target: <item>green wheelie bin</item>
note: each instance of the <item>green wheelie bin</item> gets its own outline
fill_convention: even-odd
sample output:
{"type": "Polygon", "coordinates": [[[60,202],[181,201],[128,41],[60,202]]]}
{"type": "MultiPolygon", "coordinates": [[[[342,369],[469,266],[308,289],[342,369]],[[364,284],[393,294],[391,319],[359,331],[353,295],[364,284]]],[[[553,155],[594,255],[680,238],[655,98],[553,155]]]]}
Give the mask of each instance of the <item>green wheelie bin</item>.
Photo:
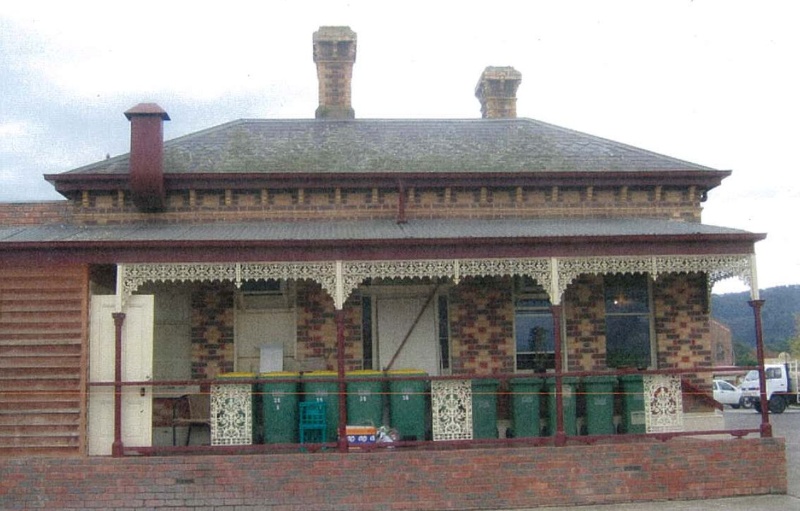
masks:
{"type": "Polygon", "coordinates": [[[331,371],[311,371],[303,374],[303,401],[325,402],[326,430],[326,435],[322,442],[334,442],[338,437],[339,405],[339,396],[337,376],[337,372],[331,371]]]}
{"type": "Polygon", "coordinates": [[[510,380],[510,387],[512,394],[512,409],[513,431],[514,437],[537,437],[541,435],[540,416],[540,406],[541,390],[543,383],[543,378],[517,378],[510,380]]]}
{"type": "Polygon", "coordinates": [[[476,379],[472,381],[472,408],[473,430],[473,439],[498,438],[497,421],[497,393],[499,381],[495,379],[476,379]]]}
{"type": "Polygon", "coordinates": [[[599,375],[586,377],[582,381],[586,399],[586,430],[589,435],[610,435],[615,433],[613,418],[614,414],[614,392],[617,381],[616,376],[605,376],[599,375]]]}
{"type": "Polygon", "coordinates": [[[422,379],[416,380],[400,379],[406,377],[426,377],[427,373],[420,370],[408,369],[386,371],[389,378],[389,397],[390,421],[391,427],[397,430],[401,440],[414,440],[421,441],[426,439],[426,403],[427,381],[422,379]]]}
{"type": "MultiPolygon", "coordinates": [[[[567,436],[573,436],[577,435],[576,410],[577,412],[576,389],[578,379],[574,377],[563,377],[562,382],[563,418],[564,431],[567,436]]],[[[552,436],[556,435],[557,423],[556,385],[554,377],[548,377],[545,382],[548,405],[548,436],[552,436]]]]}
{"type": "Polygon", "coordinates": [[[296,443],[298,435],[298,396],[299,384],[297,380],[299,373],[293,372],[272,372],[259,374],[259,379],[264,381],[258,384],[261,404],[261,421],[263,443],[296,443]],[[295,381],[275,381],[293,379],[295,381]]]}
{"type": "Polygon", "coordinates": [[[623,433],[636,434],[641,434],[646,433],[646,428],[644,406],[644,387],[642,375],[632,374],[627,375],[622,375],[619,377],[620,389],[622,396],[622,405],[621,428],[623,433]]]}
{"type": "Polygon", "coordinates": [[[377,428],[383,424],[383,384],[381,372],[372,370],[357,370],[346,373],[347,383],[347,425],[358,426],[373,426],[377,428]],[[357,381],[362,378],[374,378],[370,380],[357,381]]]}

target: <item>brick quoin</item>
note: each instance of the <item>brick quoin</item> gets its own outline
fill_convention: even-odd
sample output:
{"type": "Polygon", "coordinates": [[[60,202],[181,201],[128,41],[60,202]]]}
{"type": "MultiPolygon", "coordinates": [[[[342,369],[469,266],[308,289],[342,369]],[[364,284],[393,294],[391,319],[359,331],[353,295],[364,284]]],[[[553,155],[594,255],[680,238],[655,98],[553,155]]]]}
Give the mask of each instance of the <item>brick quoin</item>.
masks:
{"type": "Polygon", "coordinates": [[[684,438],[662,442],[598,444],[591,446],[491,448],[428,452],[405,451],[308,453],[260,455],[107,458],[103,457],[0,458],[0,508],[5,509],[116,509],[120,510],[186,508],[201,511],[229,507],[238,511],[353,510],[357,511],[388,510],[519,509],[546,506],[609,504],[653,500],[673,500],[786,493],[784,439],[699,440],[684,438]],[[730,457],[733,444],[740,455],[730,457]],[[756,473],[748,469],[756,464],[760,467],[756,473]],[[771,463],[757,463],[768,458],[771,463]]]}

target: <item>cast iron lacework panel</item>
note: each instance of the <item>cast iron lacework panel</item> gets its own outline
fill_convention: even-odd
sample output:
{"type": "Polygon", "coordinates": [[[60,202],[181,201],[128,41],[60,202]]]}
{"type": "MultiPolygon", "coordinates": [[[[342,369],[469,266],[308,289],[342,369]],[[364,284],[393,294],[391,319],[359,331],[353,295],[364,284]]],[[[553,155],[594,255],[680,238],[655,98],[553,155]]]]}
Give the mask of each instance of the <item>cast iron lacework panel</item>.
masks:
{"type": "Polygon", "coordinates": [[[679,432],[684,430],[683,421],[683,413],[681,379],[679,375],[645,375],[643,379],[645,402],[645,417],[647,433],[679,432]]]}
{"type": "Polygon", "coordinates": [[[350,294],[366,280],[380,278],[447,278],[458,284],[462,277],[522,276],[531,277],[547,291],[552,302],[557,304],[570,284],[582,274],[594,275],[611,273],[634,274],[649,274],[654,280],[666,273],[706,273],[710,284],[731,277],[738,277],[749,286],[753,280],[750,255],[671,255],[667,256],[619,256],[578,258],[478,259],[371,261],[274,262],[250,263],[164,263],[119,265],[121,283],[119,291],[123,302],[145,282],[216,281],[229,281],[239,286],[243,281],[261,279],[294,280],[309,280],[319,283],[334,300],[337,308],[341,309],[350,294]]]}
{"type": "Polygon", "coordinates": [[[245,384],[239,385],[233,384],[231,385],[211,385],[210,409],[211,417],[211,445],[252,445],[252,400],[251,385],[245,384]]]}
{"type": "Polygon", "coordinates": [[[472,395],[471,382],[467,380],[436,380],[431,382],[432,418],[433,441],[454,440],[465,440],[472,439],[473,434],[472,413],[472,395]]]}

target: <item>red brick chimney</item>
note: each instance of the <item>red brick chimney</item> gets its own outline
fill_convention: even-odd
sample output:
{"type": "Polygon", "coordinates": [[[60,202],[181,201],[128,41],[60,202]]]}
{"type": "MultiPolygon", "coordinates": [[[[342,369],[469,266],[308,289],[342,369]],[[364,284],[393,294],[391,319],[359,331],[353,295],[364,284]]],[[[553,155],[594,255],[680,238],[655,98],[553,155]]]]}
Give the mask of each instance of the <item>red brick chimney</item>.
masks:
{"type": "Polygon", "coordinates": [[[354,111],[351,105],[351,92],[352,70],[356,57],[356,34],[348,27],[341,27],[323,26],[313,34],[313,57],[316,64],[319,83],[319,105],[314,116],[319,119],[354,119],[354,111]]]}
{"type": "Polygon", "coordinates": [[[163,209],[165,204],[165,195],[163,161],[163,121],[170,120],[168,113],[155,103],[141,103],[123,113],[131,123],[131,143],[129,168],[130,176],[130,187],[134,204],[142,211],[157,211],[163,209]]]}
{"type": "Polygon", "coordinates": [[[521,81],[521,74],[512,67],[494,67],[490,66],[484,70],[475,90],[475,94],[481,104],[482,118],[516,118],[516,93],[521,81]]]}

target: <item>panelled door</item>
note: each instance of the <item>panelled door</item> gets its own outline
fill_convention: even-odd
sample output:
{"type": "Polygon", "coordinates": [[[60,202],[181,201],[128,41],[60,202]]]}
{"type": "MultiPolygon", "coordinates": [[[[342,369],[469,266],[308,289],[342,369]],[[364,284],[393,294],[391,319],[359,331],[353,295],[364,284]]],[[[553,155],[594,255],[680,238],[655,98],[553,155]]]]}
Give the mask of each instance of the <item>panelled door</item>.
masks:
{"type": "MultiPolygon", "coordinates": [[[[125,315],[122,334],[122,381],[148,381],[152,380],[153,351],[154,299],[153,295],[134,295],[129,298],[123,311],[125,315]]],[[[112,315],[115,311],[116,297],[112,295],[92,296],[90,317],[89,382],[113,382],[115,365],[115,329],[112,315]]],[[[122,440],[124,446],[150,446],[152,442],[152,388],[125,386],[122,393],[122,440]]],[[[114,386],[90,386],[88,405],[88,451],[90,455],[110,455],[114,436],[114,386]]]]}
{"type": "Polygon", "coordinates": [[[379,296],[376,302],[376,335],[378,346],[378,357],[381,369],[385,368],[394,359],[391,369],[416,369],[425,371],[430,375],[438,375],[440,371],[440,360],[436,324],[436,300],[428,300],[428,296],[409,296],[397,297],[379,296]]]}

